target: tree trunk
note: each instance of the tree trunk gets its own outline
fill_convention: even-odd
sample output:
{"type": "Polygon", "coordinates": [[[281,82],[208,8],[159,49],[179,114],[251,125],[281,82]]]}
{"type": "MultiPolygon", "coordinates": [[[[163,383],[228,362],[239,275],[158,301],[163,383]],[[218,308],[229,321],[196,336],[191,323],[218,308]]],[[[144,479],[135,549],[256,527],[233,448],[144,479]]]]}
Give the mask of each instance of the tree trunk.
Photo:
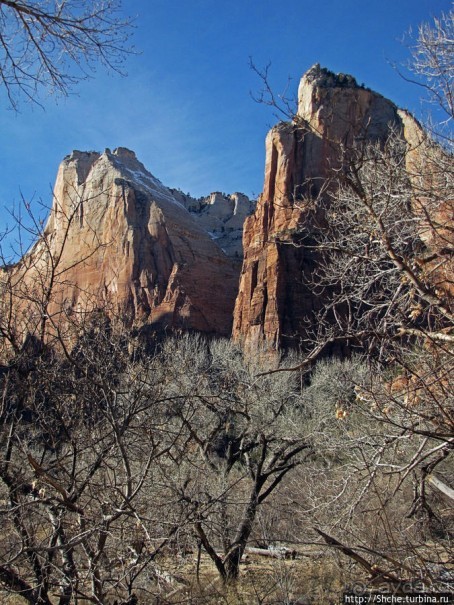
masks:
{"type": "Polygon", "coordinates": [[[235,581],[239,575],[239,565],[253,527],[258,505],[258,498],[260,489],[257,479],[250,496],[249,502],[244,511],[242,520],[238,528],[237,533],[228,553],[224,559],[224,565],[226,573],[224,582],[235,581]]]}

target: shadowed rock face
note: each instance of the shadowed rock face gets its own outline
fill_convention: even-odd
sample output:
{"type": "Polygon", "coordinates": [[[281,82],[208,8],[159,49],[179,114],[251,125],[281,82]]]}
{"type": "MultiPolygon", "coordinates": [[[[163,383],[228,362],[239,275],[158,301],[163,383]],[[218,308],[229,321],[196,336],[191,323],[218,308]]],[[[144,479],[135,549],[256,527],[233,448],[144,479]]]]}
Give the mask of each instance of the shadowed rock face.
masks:
{"type": "Polygon", "coordinates": [[[402,120],[395,105],[378,94],[358,85],[352,76],[336,75],[316,65],[304,75],[299,86],[297,115],[292,123],[280,123],[269,132],[266,141],[266,158],[264,188],[258,202],[255,214],[246,219],[243,235],[244,259],[234,317],[233,336],[251,346],[264,344],[273,347],[298,343],[313,312],[323,306],[323,300],[310,289],[308,277],[314,268],[314,257],[297,247],[290,245],[294,240],[294,232],[308,227],[311,214],[300,201],[303,195],[311,197],[322,207],[325,198],[320,193],[333,169],[339,167],[341,146],[351,145],[355,139],[370,140],[384,139],[389,133],[390,124],[402,130],[402,120]]]}
{"type": "Polygon", "coordinates": [[[149,173],[130,150],[120,148],[111,153],[108,149],[102,154],[75,151],[61,163],[56,180],[53,207],[42,238],[19,264],[9,270],[10,278],[28,294],[42,282],[48,283],[51,278],[51,262],[58,260],[57,275],[54,280],[50,310],[56,317],[62,308],[68,313],[106,307],[110,314],[118,316],[129,326],[149,324],[156,327],[190,329],[227,335],[231,332],[233,308],[237,290],[239,265],[229,258],[170,191],[149,173]]]}

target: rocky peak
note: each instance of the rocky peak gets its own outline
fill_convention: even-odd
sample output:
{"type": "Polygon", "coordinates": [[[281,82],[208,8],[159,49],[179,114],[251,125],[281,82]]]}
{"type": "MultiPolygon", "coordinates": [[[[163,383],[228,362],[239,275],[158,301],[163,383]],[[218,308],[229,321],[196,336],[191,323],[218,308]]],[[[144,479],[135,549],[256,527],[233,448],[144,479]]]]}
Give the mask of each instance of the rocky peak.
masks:
{"type": "Polygon", "coordinates": [[[69,170],[74,169],[77,185],[81,185],[85,181],[92,166],[101,155],[97,152],[93,151],[89,152],[74,150],[71,154],[65,157],[62,164],[69,170]]]}
{"type": "MultiPolygon", "coordinates": [[[[28,292],[52,274],[49,268],[58,258],[58,280],[54,281],[50,312],[55,325],[77,310],[77,315],[84,311],[102,307],[129,325],[192,329],[225,335],[230,335],[234,303],[238,285],[239,264],[228,257],[217,243],[171,191],[149,172],[130,150],[120,147],[112,152],[107,148],[103,153],[75,151],[65,158],[59,168],[55,185],[52,210],[44,232],[46,246],[39,240],[28,255],[27,262],[18,262],[12,280],[28,292]]],[[[32,317],[34,312],[22,309],[18,315],[32,317]]],[[[34,333],[30,325],[26,332],[34,333]]],[[[41,316],[39,308],[34,315],[41,316]]]]}
{"type": "Polygon", "coordinates": [[[134,162],[138,162],[135,152],[124,147],[119,147],[115,149],[114,148],[113,154],[119,158],[124,162],[129,161],[134,162]]]}
{"type": "Polygon", "coordinates": [[[234,208],[233,213],[235,216],[239,215],[245,217],[249,215],[256,205],[244,194],[239,192],[235,192],[229,196],[234,201],[234,208]]]}
{"type": "Polygon", "coordinates": [[[258,201],[255,213],[245,221],[243,241],[244,259],[235,311],[233,336],[252,346],[264,344],[273,347],[299,343],[311,318],[324,304],[320,296],[311,291],[309,278],[316,259],[299,247],[292,245],[294,232],[310,228],[312,212],[302,200],[312,197],[320,214],[327,199],[320,193],[333,168],[340,168],[342,160],[341,148],[358,140],[382,140],[389,134],[390,125],[403,131],[402,120],[394,104],[377,93],[358,85],[352,76],[334,73],[316,64],[304,75],[299,85],[297,114],[292,122],[283,122],[272,128],[266,139],[266,155],[264,189],[258,201]]]}
{"type": "Polygon", "coordinates": [[[300,87],[308,84],[322,88],[357,88],[358,86],[356,79],[350,75],[341,73],[337,74],[323,67],[321,67],[319,63],[316,63],[304,74],[301,80],[300,87]]]}
{"type": "Polygon", "coordinates": [[[252,214],[255,208],[255,202],[250,200],[245,194],[237,192],[230,194],[214,192],[207,196],[196,199],[173,188],[170,193],[189,211],[200,226],[205,229],[227,255],[235,260],[243,258],[242,238],[245,219],[252,214]]]}
{"type": "Polygon", "coordinates": [[[351,144],[354,138],[359,136],[374,139],[381,138],[387,135],[390,123],[398,124],[397,108],[393,103],[374,91],[358,85],[354,77],[346,74],[336,74],[316,63],[301,79],[298,91],[298,101],[297,122],[306,122],[310,129],[326,139],[339,143],[351,144]]]}

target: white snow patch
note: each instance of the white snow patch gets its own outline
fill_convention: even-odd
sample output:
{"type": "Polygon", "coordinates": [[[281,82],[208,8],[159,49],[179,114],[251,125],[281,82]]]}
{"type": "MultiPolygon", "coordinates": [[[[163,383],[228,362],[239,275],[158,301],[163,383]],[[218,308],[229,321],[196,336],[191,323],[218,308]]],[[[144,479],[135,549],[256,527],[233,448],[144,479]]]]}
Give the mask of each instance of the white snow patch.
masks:
{"type": "MultiPolygon", "coordinates": [[[[122,162],[120,157],[113,154],[109,156],[109,160],[114,163],[119,170],[128,178],[148,193],[157,198],[156,201],[163,201],[171,203],[186,210],[185,206],[174,197],[167,187],[164,186],[161,182],[145,169],[137,169],[129,167],[127,164],[122,162]]],[[[139,165],[141,164],[137,161],[139,165]]]]}
{"type": "Polygon", "coordinates": [[[224,233],[214,232],[207,231],[208,235],[212,238],[210,239],[216,240],[222,238],[223,234],[224,233]]]}
{"type": "Polygon", "coordinates": [[[146,173],[142,171],[129,169],[125,166],[121,167],[132,176],[131,180],[132,180],[142,186],[145,190],[154,195],[157,195],[161,198],[182,208],[186,209],[182,203],[175,199],[175,198],[171,193],[157,178],[153,177],[150,173],[146,173]]]}

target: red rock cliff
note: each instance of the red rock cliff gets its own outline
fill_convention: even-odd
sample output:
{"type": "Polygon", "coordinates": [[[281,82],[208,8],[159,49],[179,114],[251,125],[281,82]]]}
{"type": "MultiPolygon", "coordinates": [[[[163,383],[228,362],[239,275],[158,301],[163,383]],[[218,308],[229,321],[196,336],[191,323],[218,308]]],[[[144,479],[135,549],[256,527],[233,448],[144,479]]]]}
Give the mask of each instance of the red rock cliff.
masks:
{"type": "Polygon", "coordinates": [[[149,324],[156,327],[190,329],[226,335],[231,333],[232,317],[238,282],[239,266],[228,257],[169,190],[150,174],[129,150],[120,148],[112,152],[96,153],[74,152],[60,164],[55,186],[53,207],[42,237],[28,254],[16,265],[1,272],[7,291],[13,293],[13,309],[22,332],[34,333],[44,311],[51,316],[47,326],[60,322],[62,313],[72,317],[79,311],[101,308],[120,318],[129,326],[149,324]],[[49,287],[51,292],[48,304],[45,299],[49,287]]]}
{"type": "Polygon", "coordinates": [[[313,268],[314,258],[299,248],[292,245],[294,229],[303,229],[309,220],[310,214],[301,202],[294,201],[308,194],[323,204],[323,195],[319,195],[332,169],[339,165],[340,146],[351,144],[354,138],[383,139],[389,132],[389,125],[394,124],[402,128],[401,118],[395,105],[377,93],[359,86],[351,76],[336,75],[316,65],[303,76],[298,90],[298,112],[293,122],[279,124],[270,131],[266,140],[266,162],[264,188],[254,215],[246,219],[243,235],[244,259],[234,317],[233,337],[253,346],[263,344],[276,348],[286,344],[297,344],[313,312],[323,305],[323,301],[310,288],[307,277],[313,268]]]}

